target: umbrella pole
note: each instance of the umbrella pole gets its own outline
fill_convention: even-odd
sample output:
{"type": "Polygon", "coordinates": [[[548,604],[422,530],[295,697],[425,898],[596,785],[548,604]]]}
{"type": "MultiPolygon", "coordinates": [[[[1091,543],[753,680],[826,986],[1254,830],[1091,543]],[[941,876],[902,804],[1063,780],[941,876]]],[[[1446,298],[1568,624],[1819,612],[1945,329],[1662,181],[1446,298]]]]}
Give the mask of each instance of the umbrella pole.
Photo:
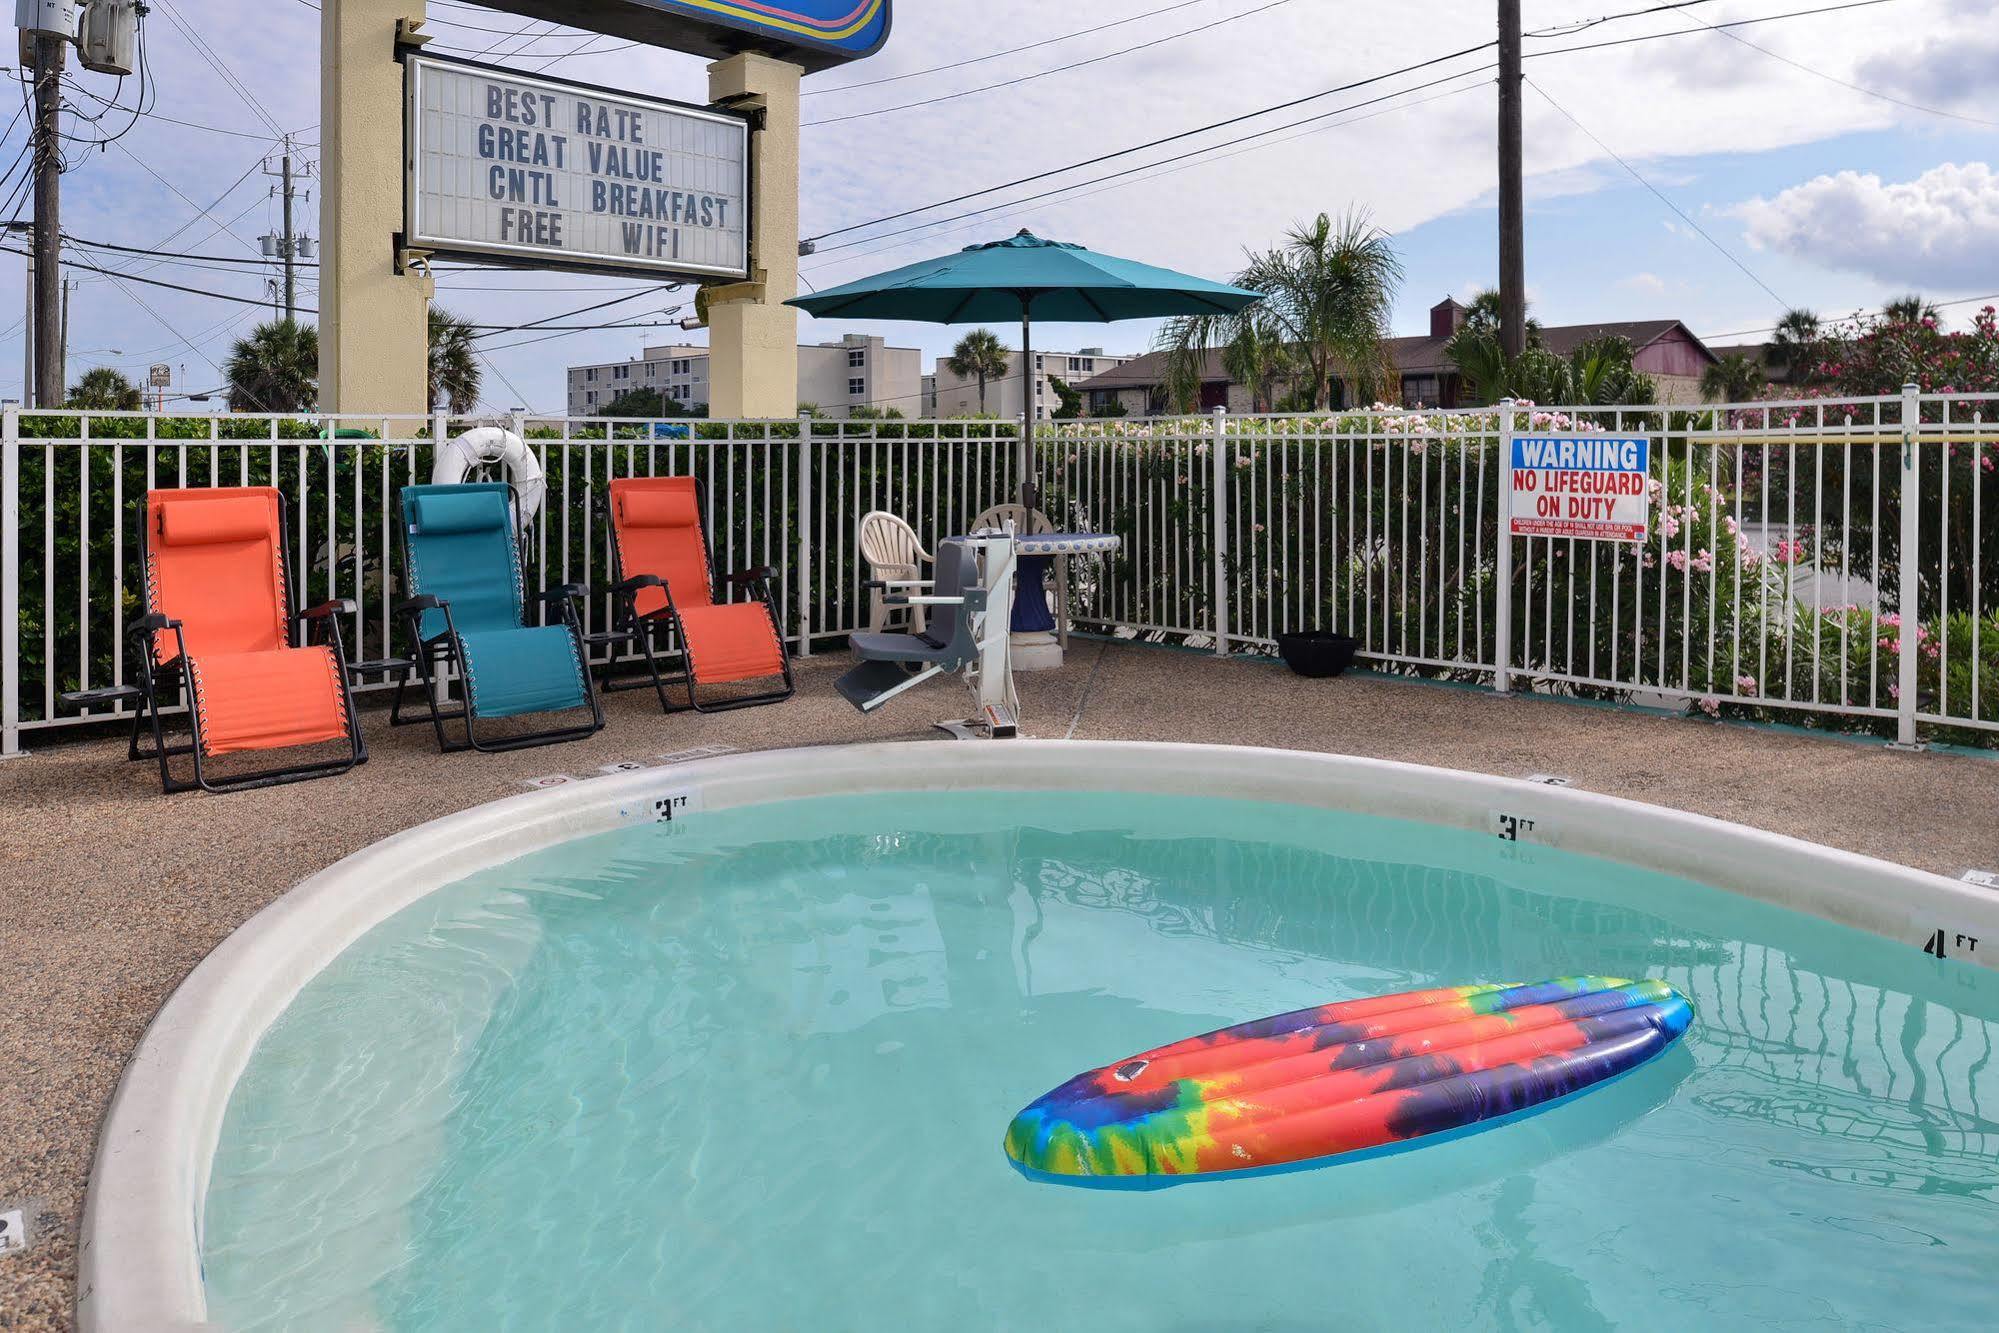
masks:
{"type": "Polygon", "coordinates": [[[1031,511],[1039,507],[1038,489],[1032,480],[1034,455],[1033,439],[1038,401],[1039,377],[1035,367],[1031,343],[1030,297],[1023,292],[1020,297],[1022,308],[1023,413],[1019,449],[1018,479],[1019,503],[1031,511]]]}

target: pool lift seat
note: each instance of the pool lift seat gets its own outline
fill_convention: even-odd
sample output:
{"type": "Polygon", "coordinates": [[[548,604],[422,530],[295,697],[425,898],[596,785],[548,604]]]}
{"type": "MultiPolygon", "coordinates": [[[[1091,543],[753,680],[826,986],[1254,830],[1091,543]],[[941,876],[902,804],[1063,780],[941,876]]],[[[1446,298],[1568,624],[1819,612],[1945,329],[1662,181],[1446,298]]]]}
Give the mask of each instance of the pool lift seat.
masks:
{"type": "Polygon", "coordinates": [[[1018,730],[1018,701],[1010,665],[1010,617],[1016,557],[1010,530],[940,541],[935,559],[936,580],[876,580],[869,583],[883,593],[885,606],[927,607],[930,621],[921,633],[856,633],[849,642],[860,663],[836,680],[838,692],[863,713],[872,713],[915,686],[947,672],[962,674],[975,699],[975,712],[970,718],[935,724],[960,739],[1014,737],[1018,730]]]}

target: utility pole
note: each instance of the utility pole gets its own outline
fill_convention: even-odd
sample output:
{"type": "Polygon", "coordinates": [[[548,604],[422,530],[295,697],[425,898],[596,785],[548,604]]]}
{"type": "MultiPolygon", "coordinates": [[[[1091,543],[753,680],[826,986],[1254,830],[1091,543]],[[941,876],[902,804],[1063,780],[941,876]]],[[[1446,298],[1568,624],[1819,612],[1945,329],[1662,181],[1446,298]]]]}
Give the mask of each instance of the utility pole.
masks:
{"type": "Polygon", "coordinates": [[[1518,358],[1526,346],[1522,118],[1521,19],[1520,0],[1498,0],[1499,92],[1498,160],[1499,182],[1499,288],[1501,299],[1501,346],[1508,361],[1518,358]]]}
{"type": "Polygon", "coordinates": [[[286,150],[282,157],[282,187],[283,203],[282,214],[284,243],[284,306],[285,318],[289,322],[295,318],[296,297],[295,274],[296,245],[293,234],[293,194],[292,160],[289,150],[289,136],[285,140],[286,150]]]}
{"type": "Polygon", "coordinates": [[[59,351],[58,362],[66,368],[68,354],[71,293],[73,282],[65,276],[62,282],[59,351]]]}
{"type": "MultiPolygon", "coordinates": [[[[281,183],[273,190],[282,200],[282,233],[262,237],[264,255],[282,260],[283,274],[281,287],[283,316],[288,322],[296,319],[296,262],[301,257],[311,257],[313,244],[311,237],[297,235],[294,229],[294,211],[297,175],[311,173],[309,164],[304,173],[295,173],[289,135],[284,140],[278,169],[273,171],[266,160],[265,174],[277,176],[281,183]]],[[[278,304],[279,292],[273,284],[274,307],[278,304]]]]}
{"type": "Polygon", "coordinates": [[[61,81],[68,41],[49,32],[36,32],[33,39],[35,124],[32,137],[34,156],[34,281],[35,405],[46,408],[58,406],[63,401],[65,372],[61,346],[62,279],[60,253],[60,115],[61,81]]]}

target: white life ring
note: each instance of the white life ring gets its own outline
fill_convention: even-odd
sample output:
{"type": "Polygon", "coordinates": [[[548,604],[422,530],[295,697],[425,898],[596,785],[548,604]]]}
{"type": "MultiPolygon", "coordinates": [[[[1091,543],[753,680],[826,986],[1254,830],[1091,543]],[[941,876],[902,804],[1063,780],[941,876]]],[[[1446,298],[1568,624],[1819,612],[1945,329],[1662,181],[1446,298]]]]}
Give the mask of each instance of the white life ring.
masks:
{"type": "Polygon", "coordinates": [[[543,470],[537,457],[520,436],[500,427],[488,426],[469,430],[447,441],[438,449],[431,476],[431,484],[458,484],[477,468],[495,463],[503,466],[517,497],[521,524],[525,526],[533,521],[543,502],[546,486],[543,470]]]}

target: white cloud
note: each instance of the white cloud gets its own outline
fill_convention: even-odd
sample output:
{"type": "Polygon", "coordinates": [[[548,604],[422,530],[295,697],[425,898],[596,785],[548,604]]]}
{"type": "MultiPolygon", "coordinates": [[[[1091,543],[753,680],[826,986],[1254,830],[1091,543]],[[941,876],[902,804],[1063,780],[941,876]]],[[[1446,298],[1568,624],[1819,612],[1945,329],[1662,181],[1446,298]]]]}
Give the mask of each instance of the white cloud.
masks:
{"type": "Polygon", "coordinates": [[[1618,286],[1647,295],[1663,295],[1667,290],[1667,283],[1658,275],[1648,272],[1639,272],[1620,280],[1618,286]]]}
{"type": "Polygon", "coordinates": [[[1746,222],[1746,238],[1755,249],[1777,251],[1831,269],[1863,273],[1889,283],[1935,288],[1961,286],[1990,278],[1999,248],[1999,174],[1984,162],[1940,165],[1907,182],[1888,183],[1875,174],[1846,171],[1817,177],[1769,198],[1754,198],[1731,210],[1746,222]]]}
{"type": "MultiPolygon", "coordinates": [[[[1982,113],[1970,118],[1992,125],[1990,96],[1994,71],[1999,69],[1999,25],[1981,15],[1983,31],[1966,26],[1943,37],[1932,38],[1912,50],[1891,51],[1874,56],[1859,66],[1858,82],[1913,104],[1982,113]]],[[[1967,18],[1978,0],[1961,0],[1967,18]]]]}

